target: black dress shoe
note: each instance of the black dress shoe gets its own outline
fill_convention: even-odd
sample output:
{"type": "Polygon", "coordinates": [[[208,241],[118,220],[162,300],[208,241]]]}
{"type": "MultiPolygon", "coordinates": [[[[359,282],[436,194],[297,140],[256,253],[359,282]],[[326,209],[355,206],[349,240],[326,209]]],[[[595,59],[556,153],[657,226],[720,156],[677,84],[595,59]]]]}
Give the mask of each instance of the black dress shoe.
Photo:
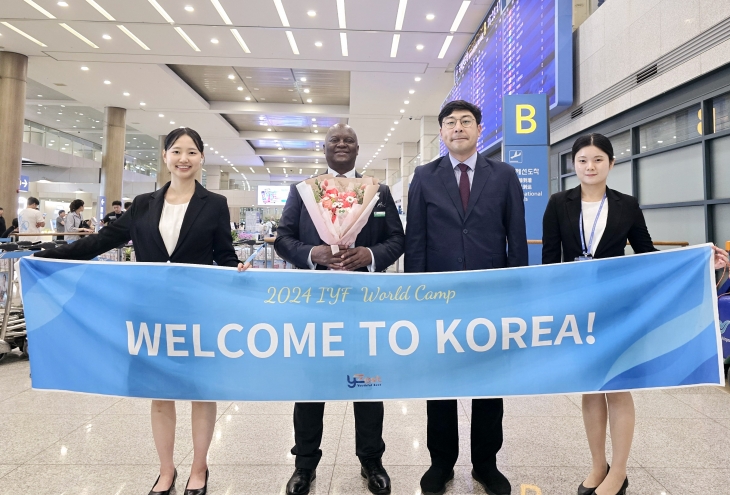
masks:
{"type": "Polygon", "coordinates": [[[478,472],[474,467],[471,472],[473,478],[482,485],[487,494],[492,495],[511,495],[511,486],[508,480],[495,466],[489,469],[481,470],[483,472],[478,472]]]}
{"type": "Polygon", "coordinates": [[[186,483],[186,488],[184,492],[184,495],[206,495],[207,491],[207,486],[209,475],[209,471],[210,470],[206,469],[205,483],[203,487],[198,489],[188,489],[187,487],[189,484],[189,479],[187,485],[186,483]]]}
{"type": "Polygon", "coordinates": [[[382,464],[381,459],[367,459],[361,462],[361,475],[368,480],[368,488],[370,492],[376,495],[387,495],[391,493],[391,482],[387,473],[382,464]]]}
{"type": "Polygon", "coordinates": [[[445,484],[454,478],[454,473],[453,469],[448,471],[432,465],[423,476],[420,481],[421,490],[424,495],[442,495],[445,491],[445,484]]]}
{"type": "MultiPolygon", "coordinates": [[[[582,482],[578,488],[577,495],[594,495],[597,487],[585,487],[582,482]]],[[[610,465],[607,465],[607,475],[610,470],[610,465]]]]}
{"type": "Polygon", "coordinates": [[[296,468],[295,471],[288,482],[286,488],[286,495],[307,495],[310,491],[311,484],[316,478],[316,472],[314,469],[296,468]]]}
{"type": "Polygon", "coordinates": [[[169,495],[172,489],[174,488],[177,476],[177,471],[175,468],[172,482],[170,486],[167,490],[161,491],[154,491],[154,488],[157,484],[159,482],[160,476],[158,476],[157,480],[156,480],[152,490],[150,491],[148,495],[169,495]]]}

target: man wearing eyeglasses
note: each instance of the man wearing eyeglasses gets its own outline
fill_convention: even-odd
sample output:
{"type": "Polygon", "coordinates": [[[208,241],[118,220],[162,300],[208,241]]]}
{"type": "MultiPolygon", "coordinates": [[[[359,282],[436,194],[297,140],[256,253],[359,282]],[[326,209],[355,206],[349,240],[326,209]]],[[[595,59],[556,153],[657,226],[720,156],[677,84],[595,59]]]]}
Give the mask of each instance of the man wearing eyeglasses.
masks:
{"type": "MultiPolygon", "coordinates": [[[[416,168],[408,193],[405,256],[405,271],[411,273],[459,271],[526,266],[528,261],[523,191],[515,170],[509,164],[484,158],[477,152],[477,140],[482,130],[480,108],[462,99],[445,104],[438,117],[441,138],[449,151],[448,155],[416,168]]],[[[510,495],[511,484],[497,468],[496,456],[503,443],[503,399],[472,399],[471,442],[472,475],[490,495],[510,495]]],[[[431,458],[431,466],[421,479],[421,488],[424,495],[445,493],[446,485],[454,476],[454,468],[459,452],[457,400],[428,400],[427,444],[431,458]]]]}

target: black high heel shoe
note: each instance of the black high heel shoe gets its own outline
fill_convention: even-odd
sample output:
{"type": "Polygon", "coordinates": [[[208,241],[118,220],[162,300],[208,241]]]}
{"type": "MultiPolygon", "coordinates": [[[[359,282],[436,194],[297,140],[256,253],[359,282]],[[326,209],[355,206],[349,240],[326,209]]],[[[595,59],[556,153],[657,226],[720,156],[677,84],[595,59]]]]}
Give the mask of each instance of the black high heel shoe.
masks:
{"type": "MultiPolygon", "coordinates": [[[[590,488],[586,487],[581,483],[579,487],[578,488],[577,495],[594,495],[597,487],[592,487],[590,488]]],[[[607,475],[610,470],[610,465],[607,464],[607,475]]]]}
{"type": "Polygon", "coordinates": [[[628,477],[626,477],[624,482],[622,485],[622,486],[616,494],[617,495],[625,495],[626,493],[626,491],[629,485],[628,477]]]}
{"type": "Polygon", "coordinates": [[[170,486],[167,490],[161,491],[154,491],[154,487],[158,484],[160,477],[159,475],[152,489],[149,493],[148,495],[170,495],[171,491],[174,487],[176,482],[177,475],[177,471],[175,468],[172,482],[170,486]]]}
{"type": "Polygon", "coordinates": [[[207,486],[209,474],[209,470],[207,468],[206,471],[205,483],[203,487],[198,489],[188,489],[187,487],[189,483],[189,479],[187,485],[186,483],[186,488],[184,492],[184,495],[206,495],[207,493],[207,486]]]}

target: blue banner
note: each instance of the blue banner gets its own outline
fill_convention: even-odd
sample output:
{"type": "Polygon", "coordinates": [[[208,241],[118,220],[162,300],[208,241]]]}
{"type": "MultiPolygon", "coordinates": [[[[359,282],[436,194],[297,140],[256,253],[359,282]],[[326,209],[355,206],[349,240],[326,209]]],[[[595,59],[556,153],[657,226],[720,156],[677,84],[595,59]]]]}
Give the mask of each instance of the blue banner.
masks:
{"type": "Polygon", "coordinates": [[[20,264],[30,352],[33,387],[122,396],[190,400],[339,400],[477,397],[574,393],[724,383],[710,245],[683,249],[619,258],[553,265],[483,271],[425,274],[378,274],[291,270],[250,270],[241,274],[230,268],[164,264],[81,262],[26,258],[20,264]]]}

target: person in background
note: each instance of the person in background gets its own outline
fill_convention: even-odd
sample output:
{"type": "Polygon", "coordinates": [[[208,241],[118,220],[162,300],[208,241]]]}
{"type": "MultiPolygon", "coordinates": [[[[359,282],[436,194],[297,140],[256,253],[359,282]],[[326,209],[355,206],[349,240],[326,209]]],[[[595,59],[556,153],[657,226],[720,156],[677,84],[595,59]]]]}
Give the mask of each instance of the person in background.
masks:
{"type": "MultiPolygon", "coordinates": [[[[34,197],[28,197],[27,208],[23,209],[19,214],[18,220],[19,230],[19,234],[32,234],[41,232],[41,228],[45,226],[45,220],[43,215],[39,210],[39,200],[34,197]]],[[[24,236],[18,240],[35,242],[43,240],[42,236],[24,236]]]]}
{"type": "MultiPolygon", "coordinates": [[[[656,251],[637,200],[633,197],[608,188],[607,177],[614,164],[614,152],[610,139],[596,133],[579,137],[575,142],[572,151],[576,174],[580,182],[575,188],[552,195],[544,212],[542,262],[546,264],[623,256],[628,241],[636,254],[656,251]]],[[[625,495],[628,486],[627,467],[635,426],[635,409],[631,392],[606,393],[584,394],[582,398],[583,419],[592,459],[592,470],[578,489],[578,495],[625,495]],[[608,465],[606,457],[607,422],[610,426],[612,450],[612,464],[608,465]]],[[[715,253],[715,268],[720,269],[728,264],[728,253],[713,246],[715,253]]]]}
{"type": "Polygon", "coordinates": [[[11,226],[3,232],[3,233],[0,237],[6,238],[10,237],[11,234],[19,232],[18,231],[18,218],[14,218],[11,223],[11,226]]]}
{"type": "Polygon", "coordinates": [[[80,199],[75,199],[70,203],[69,208],[70,214],[66,216],[65,225],[65,233],[75,233],[72,235],[65,235],[65,240],[69,242],[73,242],[78,240],[82,237],[77,233],[90,233],[92,230],[84,226],[84,221],[82,215],[84,208],[84,201],[80,199]]]}
{"type": "Polygon", "coordinates": [[[133,202],[125,202],[124,205],[124,211],[128,211],[132,204],[132,203],[133,202]]]}
{"type": "Polygon", "coordinates": [[[2,207],[0,207],[0,232],[4,232],[7,228],[5,219],[3,215],[4,213],[4,211],[2,207]]]}
{"type": "MultiPolygon", "coordinates": [[[[528,256],[523,191],[514,167],[502,162],[485,158],[478,153],[477,142],[482,130],[482,112],[476,105],[463,100],[457,100],[445,104],[438,116],[441,139],[450,153],[427,164],[417,167],[408,194],[405,253],[405,273],[450,272],[527,266],[528,256]]],[[[482,399],[472,399],[471,444],[472,477],[491,495],[510,495],[512,485],[497,467],[497,454],[503,445],[503,398],[482,399]]],[[[431,459],[431,466],[421,478],[420,484],[423,495],[444,494],[447,482],[454,478],[454,469],[459,453],[458,405],[456,400],[427,400],[427,445],[431,459]]]]}
{"type": "MultiPolygon", "coordinates": [[[[65,210],[60,210],[57,217],[56,222],[56,232],[61,233],[65,232],[65,222],[66,214],[65,210]]],[[[64,240],[64,235],[56,236],[56,240],[64,240]]]]}
{"type": "Polygon", "coordinates": [[[109,212],[105,216],[102,220],[103,225],[107,226],[118,219],[124,213],[122,210],[122,202],[118,200],[112,202],[113,211],[109,212]]]}
{"type": "MultiPolygon", "coordinates": [[[[236,267],[242,272],[246,267],[237,258],[232,244],[229,210],[226,197],[208,191],[194,179],[202,168],[204,144],[199,134],[191,128],[180,128],[172,131],[165,137],[163,159],[171,175],[171,181],[155,192],[139,195],[125,214],[95,235],[89,236],[74,243],[39,252],[34,256],[51,258],[86,260],[133,240],[137,262],[168,263],[182,263],[236,267]]],[[[166,400],[151,400],[152,432],[160,462],[159,475],[149,495],[168,495],[174,490],[177,474],[173,456],[176,432],[176,401],[166,400]]],[[[217,406],[215,402],[192,401],[192,419],[193,455],[184,495],[206,495],[209,476],[207,457],[215,426],[217,406]]],[[[154,397],[155,390],[148,388],[148,377],[144,376],[134,382],[143,396],[154,397]]],[[[196,291],[195,282],[191,281],[190,291],[196,291]]]]}

